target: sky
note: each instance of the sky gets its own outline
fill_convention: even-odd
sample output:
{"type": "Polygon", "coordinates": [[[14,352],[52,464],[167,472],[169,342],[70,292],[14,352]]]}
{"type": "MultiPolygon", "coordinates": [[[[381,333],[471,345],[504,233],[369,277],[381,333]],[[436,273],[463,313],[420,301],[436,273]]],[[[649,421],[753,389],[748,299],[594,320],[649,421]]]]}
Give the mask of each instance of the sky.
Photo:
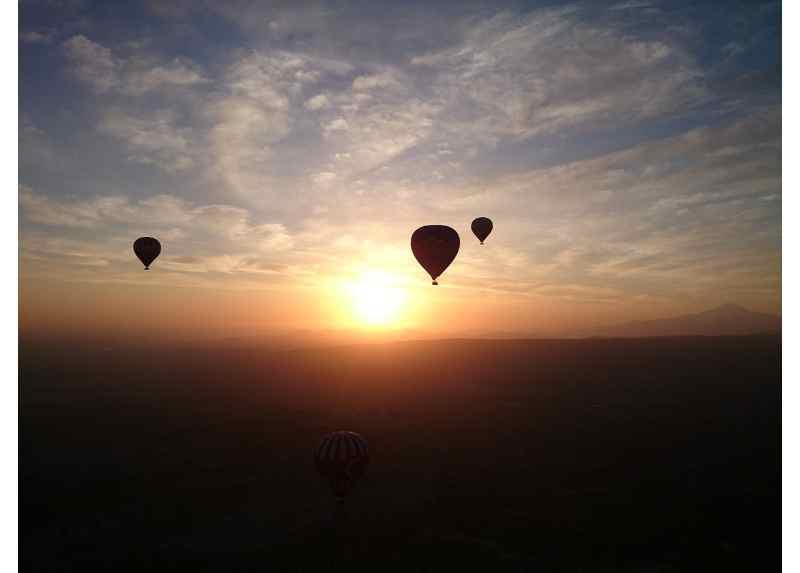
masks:
{"type": "Polygon", "coordinates": [[[19,3],[19,254],[20,328],[23,335],[228,337],[303,329],[407,329],[452,335],[499,332],[557,334],[595,325],[663,317],[735,303],[759,312],[781,313],[781,6],[779,2],[360,2],[111,2],[24,0],[19,3]],[[408,248],[412,231],[425,224],[448,224],[461,235],[460,253],[434,288],[408,248]],[[160,238],[163,252],[147,273],[132,253],[132,242],[141,235],[160,238]],[[470,232],[470,222],[481,215],[493,219],[495,229],[482,247],[470,232]]]}

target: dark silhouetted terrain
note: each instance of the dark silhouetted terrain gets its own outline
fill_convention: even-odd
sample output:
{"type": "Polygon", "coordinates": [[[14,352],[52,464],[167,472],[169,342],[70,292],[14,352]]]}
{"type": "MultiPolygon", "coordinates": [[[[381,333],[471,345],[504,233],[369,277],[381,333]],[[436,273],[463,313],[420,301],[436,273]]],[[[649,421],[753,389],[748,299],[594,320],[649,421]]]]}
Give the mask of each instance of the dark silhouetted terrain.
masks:
{"type": "Polygon", "coordinates": [[[603,327],[584,333],[593,336],[620,337],[685,336],[716,336],[776,333],[781,331],[781,318],[778,316],[750,311],[738,305],[728,304],[716,308],[698,313],[663,319],[633,322],[603,327]]]}
{"type": "Polygon", "coordinates": [[[774,336],[599,340],[459,340],[397,343],[276,352],[213,346],[156,351],[146,346],[104,349],[84,346],[22,343],[21,494],[21,571],[464,571],[769,571],[778,568],[780,551],[780,338],[774,336]],[[336,429],[358,430],[370,441],[373,462],[349,503],[349,522],[337,533],[329,528],[333,498],[314,470],[311,451],[325,432],[336,429]]]}

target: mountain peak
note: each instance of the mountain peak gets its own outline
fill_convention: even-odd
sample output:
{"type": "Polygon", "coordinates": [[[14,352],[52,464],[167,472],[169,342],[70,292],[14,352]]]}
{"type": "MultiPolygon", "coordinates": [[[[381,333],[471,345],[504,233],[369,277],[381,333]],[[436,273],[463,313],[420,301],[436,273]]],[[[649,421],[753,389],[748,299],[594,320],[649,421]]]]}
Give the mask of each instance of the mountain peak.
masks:
{"type": "Polygon", "coordinates": [[[634,322],[594,329],[593,334],[611,336],[650,336],[723,335],[740,335],[781,331],[781,317],[752,311],[733,303],[727,303],[715,308],[697,313],[661,319],[634,322]]]}

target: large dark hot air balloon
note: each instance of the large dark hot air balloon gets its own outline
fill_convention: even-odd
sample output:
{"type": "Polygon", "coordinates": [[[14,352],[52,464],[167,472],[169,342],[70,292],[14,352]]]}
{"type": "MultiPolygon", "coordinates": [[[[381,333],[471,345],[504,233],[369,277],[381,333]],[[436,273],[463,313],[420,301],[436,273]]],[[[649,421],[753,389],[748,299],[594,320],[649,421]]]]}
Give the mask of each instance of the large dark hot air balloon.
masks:
{"type": "Polygon", "coordinates": [[[484,241],[491,232],[493,228],[493,224],[491,220],[485,217],[480,217],[473,220],[471,227],[472,231],[480,241],[480,244],[484,244],[484,241]]]}
{"type": "Polygon", "coordinates": [[[134,252],[139,259],[145,266],[145,270],[149,270],[149,266],[159,255],[161,251],[161,247],[160,243],[157,239],[150,237],[140,237],[134,242],[133,247],[134,252]]]}
{"type": "Polygon", "coordinates": [[[429,225],[418,228],[411,236],[411,248],[414,255],[420,264],[430,275],[433,280],[432,284],[437,285],[437,279],[451,263],[457,255],[460,245],[460,240],[457,232],[450,227],[441,225],[429,225]]]}
{"type": "Polygon", "coordinates": [[[363,476],[369,461],[369,450],[366,440],[359,434],[349,431],[335,431],[325,436],[315,451],[314,456],[315,464],[322,478],[328,481],[338,501],[342,502],[357,481],[363,476]]]}

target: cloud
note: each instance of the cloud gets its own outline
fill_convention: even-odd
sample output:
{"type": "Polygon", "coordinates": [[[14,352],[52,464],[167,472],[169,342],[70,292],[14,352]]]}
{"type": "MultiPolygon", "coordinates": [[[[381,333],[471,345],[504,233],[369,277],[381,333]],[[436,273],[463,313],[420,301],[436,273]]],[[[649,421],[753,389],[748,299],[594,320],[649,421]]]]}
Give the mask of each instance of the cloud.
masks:
{"type": "MultiPolygon", "coordinates": [[[[491,276],[494,289],[568,299],[619,302],[642,296],[663,301],[696,300],[714,293],[735,293],[746,301],[779,294],[780,262],[781,116],[779,107],[756,111],[728,125],[697,128],[679,135],[636,145],[624,150],[563,164],[473,180],[460,186],[446,180],[424,186],[416,184],[413,210],[401,215],[417,221],[433,220],[454,226],[462,235],[462,241],[472,239],[467,223],[478,214],[491,217],[495,223],[491,258],[468,250],[459,254],[460,275],[450,282],[478,289],[491,276]],[[619,294],[610,296],[586,293],[605,287],[619,294]],[[565,284],[584,289],[560,289],[565,284]]],[[[395,185],[390,183],[372,190],[379,197],[395,185]]]]}
{"type": "Polygon", "coordinates": [[[70,227],[91,227],[93,223],[90,217],[86,217],[82,209],[66,208],[60,208],[52,203],[50,199],[43,195],[35,195],[30,187],[20,186],[19,191],[19,207],[26,212],[26,217],[33,222],[48,225],[70,227]]]}
{"type": "MultiPolygon", "coordinates": [[[[274,185],[277,160],[274,152],[290,135],[296,122],[302,120],[306,114],[303,108],[323,111],[331,106],[327,94],[319,94],[309,99],[305,93],[320,81],[336,78],[350,70],[350,65],[324,58],[279,51],[266,53],[255,51],[232,62],[225,72],[221,92],[205,102],[205,115],[210,123],[209,142],[210,162],[213,166],[213,176],[221,180],[227,189],[244,197],[267,197],[274,185]]],[[[305,158],[310,155],[302,141],[298,143],[305,158]]],[[[292,149],[284,145],[283,149],[292,149]]]]}
{"type": "Polygon", "coordinates": [[[327,95],[323,94],[318,94],[313,97],[308,99],[305,104],[305,108],[311,110],[316,111],[330,107],[331,103],[327,95]]]}
{"type": "Polygon", "coordinates": [[[18,130],[19,164],[22,169],[29,167],[41,171],[44,165],[49,169],[63,169],[67,164],[64,157],[54,145],[47,133],[33,122],[30,116],[20,112],[18,130]]]}
{"type": "Polygon", "coordinates": [[[304,106],[307,109],[316,111],[319,110],[324,109],[330,106],[329,98],[324,94],[319,94],[307,100],[304,106]]]}
{"type": "Polygon", "coordinates": [[[334,163],[341,180],[357,179],[362,174],[368,174],[385,165],[424,141],[434,129],[435,119],[438,109],[435,104],[418,99],[407,93],[386,93],[366,99],[357,98],[358,94],[343,91],[332,95],[332,108],[322,123],[322,131],[325,137],[323,152],[332,166],[334,163]]]}
{"type": "Polygon", "coordinates": [[[158,65],[141,69],[132,69],[128,71],[124,81],[124,93],[131,95],[137,95],[158,90],[164,87],[171,86],[183,87],[204,84],[209,82],[195,66],[176,58],[173,62],[165,65],[158,65]]]}
{"type": "Polygon", "coordinates": [[[609,9],[612,10],[627,10],[641,8],[649,8],[654,5],[650,2],[642,0],[628,0],[628,1],[612,5],[609,9]]]}
{"type": "Polygon", "coordinates": [[[26,220],[39,224],[54,227],[68,227],[93,229],[108,225],[132,225],[152,223],[159,226],[184,225],[191,221],[191,211],[186,202],[178,198],[165,195],[155,196],[135,204],[122,195],[102,196],[82,201],[59,201],[35,192],[29,186],[19,186],[19,203],[26,220]]]}
{"type": "Polygon", "coordinates": [[[343,118],[337,118],[324,126],[324,130],[326,134],[337,131],[346,131],[348,128],[348,122],[343,118]]]}
{"type": "Polygon", "coordinates": [[[54,30],[45,30],[43,31],[29,31],[20,33],[19,38],[23,43],[34,44],[39,44],[46,45],[51,43],[55,35],[54,30]]]}
{"type": "Polygon", "coordinates": [[[702,73],[688,52],[666,39],[654,40],[634,39],[612,26],[581,21],[579,9],[538,10],[523,18],[504,13],[475,24],[465,35],[463,41],[453,47],[411,59],[411,65],[427,68],[435,77],[433,85],[438,96],[446,102],[456,130],[474,137],[484,134],[524,138],[574,126],[631,121],[684,111],[703,102],[707,94],[702,73]]]}
{"type": "Polygon", "coordinates": [[[244,56],[233,63],[227,71],[226,79],[233,94],[244,94],[254,98],[264,94],[272,98],[279,94],[295,96],[308,86],[314,85],[324,76],[336,76],[347,73],[351,68],[350,64],[304,54],[284,51],[275,51],[263,52],[255,51],[244,56]]]}
{"type": "Polygon", "coordinates": [[[77,35],[65,41],[63,45],[68,60],[76,77],[89,84],[99,93],[114,91],[127,95],[135,96],[169,87],[187,87],[210,82],[192,63],[178,58],[168,63],[160,63],[149,58],[122,58],[113,55],[110,49],[90,40],[85,35],[77,35]]]}
{"type": "Polygon", "coordinates": [[[336,178],[336,173],[330,172],[322,172],[316,174],[312,176],[312,180],[315,185],[326,186],[333,182],[336,178]]]}
{"type": "Polygon", "coordinates": [[[724,46],[720,49],[728,58],[733,57],[738,55],[744,52],[745,48],[741,44],[737,42],[730,42],[724,46]]]}
{"type": "Polygon", "coordinates": [[[55,237],[42,234],[26,233],[21,244],[23,258],[43,261],[47,261],[53,258],[64,261],[67,265],[92,266],[105,266],[109,263],[109,259],[115,259],[118,255],[94,241],[88,240],[63,237],[55,237]]]}
{"type": "Polygon", "coordinates": [[[675,110],[699,94],[686,86],[698,86],[692,60],[668,41],[632,41],[619,32],[580,22],[575,10],[537,11],[521,19],[504,13],[463,27],[462,39],[451,46],[410,60],[402,65],[371,65],[367,74],[347,62],[289,50],[249,51],[232,60],[218,82],[212,84],[199,69],[184,61],[139,63],[137,58],[119,59],[95,44],[92,52],[101,52],[111,63],[103,81],[92,79],[98,88],[137,95],[173,86],[212,85],[186,109],[197,115],[177,121],[177,113],[155,120],[153,112],[127,112],[131,120],[101,127],[127,143],[129,159],[176,172],[201,163],[210,182],[245,197],[266,197],[277,185],[282,171],[306,169],[299,179],[334,170],[340,184],[369,175],[403,157],[410,160],[425,143],[454,142],[443,152],[452,155],[449,161],[417,166],[414,172],[442,182],[461,170],[468,152],[474,156],[480,146],[496,146],[506,138],[522,139],[568,127],[655,116],[669,111],[662,104],[669,101],[675,110]],[[322,142],[308,139],[305,109],[317,112],[322,142]],[[297,139],[295,128],[304,129],[305,142],[297,139]],[[431,88],[416,89],[422,78],[431,88]],[[147,143],[144,134],[152,134],[152,144],[147,143]]]}
{"type": "Polygon", "coordinates": [[[353,90],[358,91],[365,91],[380,88],[390,87],[399,85],[393,74],[386,72],[376,74],[359,76],[354,79],[352,83],[353,90]]]}
{"type": "Polygon", "coordinates": [[[209,152],[215,175],[221,179],[229,190],[240,194],[247,195],[263,191],[271,179],[269,165],[271,146],[278,142],[289,133],[289,118],[284,100],[276,94],[270,94],[269,98],[258,99],[247,97],[229,96],[211,104],[206,112],[211,116],[213,123],[209,136],[210,146],[209,152]],[[270,98],[272,102],[263,102],[270,98]]]}
{"type": "Polygon", "coordinates": [[[64,48],[68,59],[72,65],[72,71],[80,79],[88,83],[98,92],[105,92],[119,85],[118,71],[119,65],[112,55],[110,50],[90,40],[81,34],[64,41],[64,48]]]}
{"type": "MultiPolygon", "coordinates": [[[[256,223],[248,210],[230,205],[216,204],[195,206],[184,200],[168,195],[159,195],[135,202],[123,196],[100,196],[85,200],[59,201],[35,192],[29,187],[21,186],[19,190],[19,202],[24,221],[49,228],[46,234],[28,230],[23,233],[22,247],[26,253],[40,256],[45,255],[83,256],[110,261],[128,260],[131,239],[141,234],[151,234],[161,239],[171,252],[189,252],[200,261],[216,260],[214,268],[226,267],[231,272],[236,266],[230,262],[284,252],[292,247],[294,240],[282,223],[256,223]],[[59,228],[86,232],[106,237],[102,242],[92,238],[74,239],[54,231],[59,228]]],[[[175,261],[183,264],[193,262],[185,258],[175,261]]]]}
{"type": "Polygon", "coordinates": [[[98,127],[98,131],[121,140],[125,143],[128,150],[128,159],[135,162],[154,165],[170,173],[188,169],[194,165],[191,146],[192,127],[178,127],[174,113],[168,110],[157,111],[146,115],[132,116],[118,110],[105,113],[98,127]]]}

